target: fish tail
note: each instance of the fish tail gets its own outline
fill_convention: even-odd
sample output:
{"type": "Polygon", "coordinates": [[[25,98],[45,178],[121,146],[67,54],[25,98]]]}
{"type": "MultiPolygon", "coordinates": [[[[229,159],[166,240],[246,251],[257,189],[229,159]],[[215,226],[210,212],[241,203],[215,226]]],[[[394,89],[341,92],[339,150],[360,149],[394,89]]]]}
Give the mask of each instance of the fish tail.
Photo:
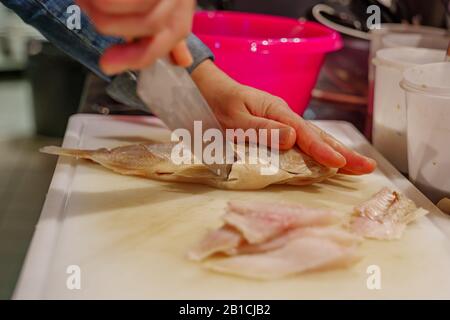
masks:
{"type": "Polygon", "coordinates": [[[69,149],[53,146],[47,146],[40,149],[40,152],[52,155],[64,156],[80,158],[85,159],[91,159],[94,152],[94,151],[85,150],[73,149],[69,149]]]}

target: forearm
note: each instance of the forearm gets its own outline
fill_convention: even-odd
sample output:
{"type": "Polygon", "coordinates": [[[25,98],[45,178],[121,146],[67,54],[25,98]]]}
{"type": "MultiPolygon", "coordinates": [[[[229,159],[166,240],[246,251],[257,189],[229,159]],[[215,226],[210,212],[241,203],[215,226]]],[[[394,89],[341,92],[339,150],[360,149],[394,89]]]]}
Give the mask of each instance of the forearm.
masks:
{"type": "Polygon", "coordinates": [[[210,60],[202,62],[192,73],[192,78],[198,87],[212,109],[221,108],[225,96],[233,95],[233,92],[238,89],[239,84],[220,69],[210,60]],[[212,82],[211,79],[215,79],[212,82]]]}

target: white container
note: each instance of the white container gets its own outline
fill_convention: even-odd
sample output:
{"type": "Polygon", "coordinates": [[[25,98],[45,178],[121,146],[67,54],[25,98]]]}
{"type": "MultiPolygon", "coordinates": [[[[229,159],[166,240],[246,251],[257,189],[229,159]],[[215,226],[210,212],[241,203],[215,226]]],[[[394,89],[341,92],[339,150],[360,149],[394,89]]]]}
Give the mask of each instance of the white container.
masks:
{"type": "Polygon", "coordinates": [[[407,143],[406,130],[407,126],[405,93],[399,85],[403,77],[403,73],[407,68],[423,64],[444,61],[446,51],[420,48],[404,48],[391,48],[379,50],[373,62],[376,67],[374,101],[373,126],[373,144],[398,170],[404,173],[408,173],[407,143]]]}
{"type": "Polygon", "coordinates": [[[403,80],[400,84],[406,93],[408,124],[408,148],[409,174],[412,181],[432,200],[436,202],[445,197],[450,197],[450,62],[444,62],[414,67],[405,71],[403,80]]]}
{"type": "MultiPolygon", "coordinates": [[[[381,24],[379,29],[370,30],[370,52],[369,61],[376,57],[376,53],[380,50],[385,48],[384,46],[383,39],[388,35],[393,33],[406,35],[409,34],[418,34],[424,37],[442,37],[449,36],[449,31],[445,29],[419,25],[401,24],[381,24]]],[[[369,63],[369,76],[368,111],[369,118],[373,116],[374,98],[375,69],[373,64],[369,63]]]]}
{"type": "Polygon", "coordinates": [[[383,48],[407,47],[424,48],[446,50],[450,41],[450,35],[444,35],[428,34],[428,35],[417,33],[406,34],[404,33],[391,33],[382,37],[383,48]]]}
{"type": "MultiPolygon", "coordinates": [[[[449,32],[444,29],[426,26],[422,26],[405,24],[381,24],[380,28],[378,29],[371,30],[370,35],[371,42],[370,45],[370,60],[375,58],[377,51],[385,48],[383,42],[383,38],[387,35],[394,33],[399,34],[418,34],[422,35],[426,37],[431,36],[449,36],[449,32]]],[[[372,81],[374,80],[374,69],[369,63],[369,80],[372,81]]]]}

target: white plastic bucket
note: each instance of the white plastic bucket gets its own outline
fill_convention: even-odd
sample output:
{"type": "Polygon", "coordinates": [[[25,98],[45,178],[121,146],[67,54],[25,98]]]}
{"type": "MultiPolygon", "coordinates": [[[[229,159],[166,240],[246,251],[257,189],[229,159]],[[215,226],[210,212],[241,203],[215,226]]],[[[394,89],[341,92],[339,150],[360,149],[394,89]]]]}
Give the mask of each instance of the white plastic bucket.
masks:
{"type": "Polygon", "coordinates": [[[450,35],[444,35],[428,34],[428,35],[417,33],[406,34],[404,33],[392,33],[386,35],[382,37],[382,43],[384,48],[407,47],[426,48],[433,49],[446,50],[450,41],[450,35]]]}
{"type": "Polygon", "coordinates": [[[405,71],[401,86],[406,92],[408,122],[407,126],[409,171],[410,178],[429,198],[436,202],[445,197],[450,197],[450,62],[444,62],[414,67],[405,71]]]}
{"type": "Polygon", "coordinates": [[[373,62],[376,67],[374,100],[373,129],[372,133],[374,146],[399,170],[404,173],[408,173],[407,140],[407,126],[405,94],[399,85],[403,77],[403,73],[407,68],[423,64],[444,61],[446,51],[420,48],[405,48],[391,48],[379,50],[376,57],[373,62]]]}
{"type": "MultiPolygon", "coordinates": [[[[369,61],[376,57],[376,53],[380,50],[385,48],[383,42],[383,38],[392,33],[401,34],[419,34],[425,37],[435,37],[433,36],[442,37],[449,36],[449,31],[445,29],[419,25],[401,24],[381,24],[379,29],[370,30],[370,52],[369,61]]],[[[374,98],[375,69],[373,64],[369,63],[369,75],[368,110],[368,114],[369,118],[373,116],[374,98]]]]}

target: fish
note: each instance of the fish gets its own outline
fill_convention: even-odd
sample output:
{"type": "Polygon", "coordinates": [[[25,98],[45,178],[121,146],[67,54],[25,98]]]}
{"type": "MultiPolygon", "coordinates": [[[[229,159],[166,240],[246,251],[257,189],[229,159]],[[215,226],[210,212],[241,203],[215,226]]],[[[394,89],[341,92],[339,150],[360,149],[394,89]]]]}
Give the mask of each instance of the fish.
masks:
{"type": "MultiPolygon", "coordinates": [[[[279,169],[276,173],[268,175],[261,174],[261,170],[263,161],[235,161],[227,178],[217,176],[202,164],[177,164],[172,161],[171,156],[175,143],[148,143],[123,146],[111,149],[84,150],[63,148],[52,146],[44,147],[40,151],[47,154],[90,160],[120,174],[138,176],[160,181],[193,183],[202,184],[221,189],[230,190],[259,190],[274,184],[282,184],[300,186],[314,184],[325,180],[337,174],[337,169],[329,168],[320,164],[307,155],[296,148],[285,151],[279,151],[279,169]]],[[[251,155],[250,148],[246,148],[246,158],[251,155]]]]}
{"type": "Polygon", "coordinates": [[[260,280],[272,280],[307,271],[321,270],[348,267],[359,261],[361,257],[357,252],[357,248],[362,238],[345,230],[338,225],[342,218],[339,214],[331,210],[310,208],[298,204],[280,203],[270,203],[233,201],[228,203],[225,214],[222,216],[223,224],[219,229],[210,231],[198,244],[189,251],[187,255],[190,260],[202,263],[205,268],[216,272],[260,280]],[[239,219],[230,219],[230,217],[239,217],[239,219]]]}
{"type": "Polygon", "coordinates": [[[419,218],[428,214],[428,211],[422,208],[418,208],[414,202],[403,194],[385,187],[375,194],[368,200],[358,205],[354,209],[354,214],[350,223],[350,229],[357,234],[369,239],[386,240],[393,240],[401,238],[406,228],[406,226],[419,218]]]}

